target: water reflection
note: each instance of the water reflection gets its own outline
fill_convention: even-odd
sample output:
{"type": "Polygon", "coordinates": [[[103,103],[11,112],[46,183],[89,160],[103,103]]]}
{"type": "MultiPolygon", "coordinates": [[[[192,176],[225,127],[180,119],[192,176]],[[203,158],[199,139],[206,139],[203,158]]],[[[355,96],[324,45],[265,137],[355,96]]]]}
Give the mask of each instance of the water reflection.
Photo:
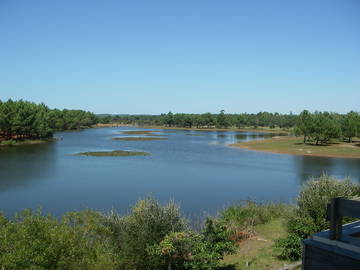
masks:
{"type": "Polygon", "coordinates": [[[47,144],[20,146],[21,147],[8,147],[0,149],[0,193],[14,189],[18,190],[42,181],[46,181],[46,179],[50,178],[52,173],[54,173],[56,161],[56,150],[55,143],[45,143],[47,144]]]}
{"type": "Polygon", "coordinates": [[[317,177],[324,173],[335,177],[342,178],[349,177],[354,180],[360,182],[360,159],[333,158],[323,157],[301,156],[293,156],[295,167],[297,173],[299,184],[303,184],[307,181],[312,177],[317,177]]]}

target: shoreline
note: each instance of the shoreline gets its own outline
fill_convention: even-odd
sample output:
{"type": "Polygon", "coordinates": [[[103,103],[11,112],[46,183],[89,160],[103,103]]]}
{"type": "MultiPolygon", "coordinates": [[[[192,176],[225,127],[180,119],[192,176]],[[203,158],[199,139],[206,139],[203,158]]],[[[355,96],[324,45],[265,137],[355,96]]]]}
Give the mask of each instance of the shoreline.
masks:
{"type": "MultiPolygon", "coordinates": [[[[146,128],[153,129],[157,129],[174,130],[178,130],[199,131],[224,131],[224,132],[228,131],[249,132],[270,133],[279,133],[290,134],[290,131],[273,129],[275,130],[264,128],[264,129],[244,128],[238,129],[240,128],[195,128],[177,127],[157,126],[146,125],[142,126],[132,125],[122,124],[118,124],[120,125],[116,125],[113,127],[120,126],[124,126],[137,128],[141,128],[148,129],[146,128]]],[[[112,127],[110,126],[102,126],[105,127],[112,127]]]]}
{"type": "Polygon", "coordinates": [[[360,146],[356,146],[355,147],[356,143],[349,144],[345,143],[342,143],[334,145],[328,145],[324,146],[318,145],[312,145],[300,143],[303,140],[296,137],[287,137],[283,138],[275,138],[253,141],[231,144],[227,145],[230,147],[239,148],[253,151],[276,154],[283,154],[297,156],[305,156],[322,157],[337,158],[360,159],[360,146]],[[284,144],[288,143],[289,147],[285,149],[277,148],[273,145],[277,143],[284,143],[284,144]],[[339,151],[345,151],[351,149],[355,151],[351,153],[333,153],[339,151]],[[329,150],[329,153],[319,152],[319,150],[329,150]],[[298,145],[303,148],[293,148],[298,145]],[[316,149],[318,147],[325,147],[321,148],[316,149]]]}

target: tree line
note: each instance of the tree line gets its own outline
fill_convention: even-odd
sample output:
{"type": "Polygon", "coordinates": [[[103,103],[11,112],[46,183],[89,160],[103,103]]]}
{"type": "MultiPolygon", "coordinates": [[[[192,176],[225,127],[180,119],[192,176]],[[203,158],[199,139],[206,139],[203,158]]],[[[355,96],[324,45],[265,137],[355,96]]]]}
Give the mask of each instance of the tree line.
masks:
{"type": "Polygon", "coordinates": [[[350,144],[354,137],[360,136],[360,113],[352,111],[344,115],[334,113],[324,112],[317,112],[312,113],[306,110],[304,110],[298,117],[297,123],[295,129],[295,134],[303,136],[303,142],[306,143],[325,144],[330,142],[334,138],[346,139],[350,144]]]}
{"type": "Polygon", "coordinates": [[[78,129],[79,128],[88,127],[98,122],[95,114],[81,110],[67,110],[51,109],[43,103],[37,104],[36,103],[22,100],[16,101],[10,99],[6,101],[0,101],[0,137],[6,140],[13,139],[19,140],[30,139],[38,139],[51,138],[54,131],[78,129]]]}
{"type": "Polygon", "coordinates": [[[43,103],[38,104],[31,102],[22,100],[16,101],[10,99],[7,101],[0,101],[0,137],[7,140],[12,139],[20,140],[27,139],[34,139],[51,138],[54,131],[65,130],[72,130],[91,126],[97,123],[115,123],[139,125],[147,125],[188,128],[243,128],[247,127],[256,128],[260,127],[277,128],[293,131],[297,135],[302,135],[304,139],[304,143],[311,143],[320,144],[329,143],[331,139],[336,138],[345,139],[351,143],[354,137],[360,136],[360,116],[358,112],[352,111],[346,114],[342,114],[326,112],[317,112],[312,113],[305,110],[298,115],[290,113],[286,114],[263,112],[255,114],[244,113],[238,114],[229,114],[222,110],[217,114],[208,113],[198,114],[176,113],[169,112],[158,115],[96,115],[92,113],[81,110],[67,110],[51,109],[43,103]]]}
{"type": "Polygon", "coordinates": [[[297,119],[297,115],[291,113],[289,114],[284,114],[264,112],[260,112],[256,114],[250,114],[246,113],[240,114],[227,114],[223,109],[217,114],[208,113],[198,114],[176,113],[170,112],[166,114],[154,115],[111,115],[101,116],[98,120],[102,123],[117,123],[143,125],[152,125],[173,127],[198,128],[228,128],[233,127],[237,128],[252,127],[256,128],[259,127],[268,127],[273,128],[277,127],[287,129],[294,127],[297,119]]]}

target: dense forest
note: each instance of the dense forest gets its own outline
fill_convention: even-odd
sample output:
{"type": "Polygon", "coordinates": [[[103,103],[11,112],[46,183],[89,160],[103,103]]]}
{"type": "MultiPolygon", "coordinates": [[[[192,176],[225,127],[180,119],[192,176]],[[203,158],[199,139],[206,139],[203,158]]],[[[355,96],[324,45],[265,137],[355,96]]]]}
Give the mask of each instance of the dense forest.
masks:
{"type": "Polygon", "coordinates": [[[67,110],[49,109],[44,103],[38,104],[22,100],[16,101],[10,100],[3,102],[0,99],[0,137],[6,140],[14,139],[15,140],[52,138],[54,131],[65,130],[71,130],[91,126],[97,122],[97,118],[93,113],[80,110],[67,110]]]}

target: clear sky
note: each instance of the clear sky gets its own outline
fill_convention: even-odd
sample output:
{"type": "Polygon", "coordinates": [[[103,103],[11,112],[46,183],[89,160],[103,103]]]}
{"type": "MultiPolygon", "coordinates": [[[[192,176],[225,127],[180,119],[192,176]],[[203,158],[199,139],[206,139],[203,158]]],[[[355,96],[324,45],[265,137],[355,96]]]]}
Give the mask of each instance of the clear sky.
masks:
{"type": "Polygon", "coordinates": [[[5,100],[9,98],[43,102],[53,108],[78,108],[100,113],[148,113],[155,114],[165,112],[217,112],[222,109],[229,113],[266,111],[287,113],[291,111],[297,113],[304,109],[343,112],[351,110],[360,111],[360,0],[282,0],[222,0],[142,0],[53,0],[0,0],[0,99],[5,100]]]}

